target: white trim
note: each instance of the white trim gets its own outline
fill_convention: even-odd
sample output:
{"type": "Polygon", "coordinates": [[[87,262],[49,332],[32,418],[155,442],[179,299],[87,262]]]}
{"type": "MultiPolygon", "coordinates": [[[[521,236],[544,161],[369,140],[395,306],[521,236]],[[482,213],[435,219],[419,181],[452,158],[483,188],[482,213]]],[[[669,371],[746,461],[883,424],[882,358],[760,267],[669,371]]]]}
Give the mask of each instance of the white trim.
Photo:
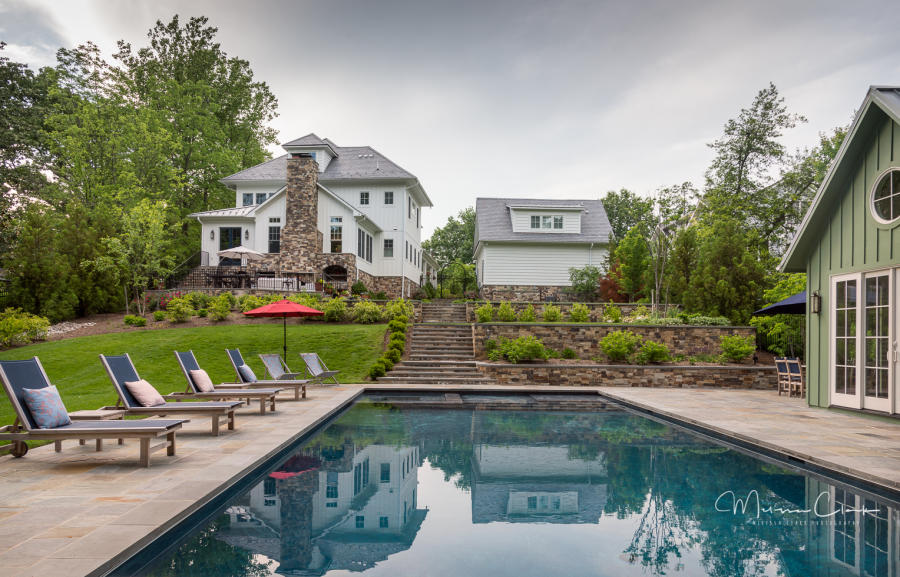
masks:
{"type": "Polygon", "coordinates": [[[861,408],[860,355],[863,353],[859,337],[861,292],[860,273],[833,275],[830,280],[829,328],[828,355],[828,381],[830,400],[830,405],[852,408],[861,408]],[[856,281],[856,303],[855,307],[856,319],[856,332],[853,336],[855,344],[855,356],[856,360],[854,390],[854,394],[837,393],[836,388],[836,326],[837,316],[836,312],[837,296],[836,286],[839,282],[852,281],[856,281]]]}
{"type": "MultiPolygon", "coordinates": [[[[873,218],[878,224],[885,225],[896,225],[900,219],[900,210],[894,218],[887,220],[878,215],[875,209],[875,193],[878,186],[884,177],[894,172],[900,173],[900,167],[889,167],[883,171],[874,179],[874,183],[868,195],[868,204],[870,212],[873,218]]],[[[900,207],[900,191],[892,192],[892,194],[887,198],[896,197],[892,202],[897,202],[900,207]]],[[[893,182],[891,186],[893,190],[893,182]]]]}

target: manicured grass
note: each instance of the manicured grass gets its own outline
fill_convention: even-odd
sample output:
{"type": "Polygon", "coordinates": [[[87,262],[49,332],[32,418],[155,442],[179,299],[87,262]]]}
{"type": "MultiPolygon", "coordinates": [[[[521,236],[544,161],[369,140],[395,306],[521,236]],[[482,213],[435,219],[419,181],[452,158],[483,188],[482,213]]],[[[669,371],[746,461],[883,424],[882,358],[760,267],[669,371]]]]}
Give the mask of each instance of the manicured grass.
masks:
{"type": "MultiPolygon", "coordinates": [[[[151,330],[96,335],[35,344],[0,352],[0,360],[25,359],[38,356],[46,371],[52,384],[56,385],[69,412],[115,404],[118,397],[97,355],[129,353],[140,376],[152,384],[163,394],[184,390],[187,383],[172,351],[193,350],[201,367],[209,373],[214,383],[235,382],[236,378],[224,348],[239,348],[245,360],[260,379],[265,378],[265,372],[258,353],[282,353],[282,324],[267,323],[258,325],[232,325],[151,330]]],[[[330,369],[341,371],[337,378],[343,383],[357,383],[364,379],[370,367],[381,354],[386,325],[288,325],[288,365],[295,371],[302,371],[304,366],[299,352],[318,352],[330,369]]],[[[11,424],[15,416],[6,395],[0,396],[0,424],[11,424]]]]}

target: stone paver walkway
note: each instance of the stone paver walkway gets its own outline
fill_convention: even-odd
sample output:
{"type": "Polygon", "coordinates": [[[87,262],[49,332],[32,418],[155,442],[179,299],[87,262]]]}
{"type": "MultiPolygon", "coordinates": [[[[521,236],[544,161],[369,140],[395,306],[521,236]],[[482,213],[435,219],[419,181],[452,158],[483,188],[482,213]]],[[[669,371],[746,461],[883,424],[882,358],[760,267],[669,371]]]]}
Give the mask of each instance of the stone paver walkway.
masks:
{"type": "Polygon", "coordinates": [[[824,467],[852,475],[894,490],[900,490],[900,422],[807,406],[805,400],[778,395],[773,391],[700,389],[601,388],[601,394],[671,417],[703,426],[824,467]]]}

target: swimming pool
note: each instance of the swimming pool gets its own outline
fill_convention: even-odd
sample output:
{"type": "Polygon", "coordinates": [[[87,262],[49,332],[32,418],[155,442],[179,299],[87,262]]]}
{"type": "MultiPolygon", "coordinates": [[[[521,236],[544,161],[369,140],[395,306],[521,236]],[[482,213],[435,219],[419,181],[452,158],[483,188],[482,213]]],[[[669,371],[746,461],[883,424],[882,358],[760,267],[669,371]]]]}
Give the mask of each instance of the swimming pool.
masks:
{"type": "Polygon", "coordinates": [[[900,574],[900,518],[896,501],[751,455],[610,404],[587,411],[558,410],[569,405],[559,402],[535,410],[526,397],[480,397],[455,409],[431,408],[419,398],[400,396],[362,399],[302,443],[269,469],[253,474],[260,481],[218,508],[210,520],[164,551],[144,553],[156,559],[136,572],[142,575],[366,575],[501,576],[756,575],[861,575],[894,576],[900,574]]]}

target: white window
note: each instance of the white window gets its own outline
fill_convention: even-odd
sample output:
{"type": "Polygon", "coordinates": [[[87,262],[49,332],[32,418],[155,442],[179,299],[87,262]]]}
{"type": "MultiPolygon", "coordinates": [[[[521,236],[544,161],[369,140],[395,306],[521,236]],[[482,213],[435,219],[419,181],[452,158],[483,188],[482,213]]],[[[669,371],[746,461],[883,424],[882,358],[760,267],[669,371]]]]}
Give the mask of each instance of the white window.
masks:
{"type": "Polygon", "coordinates": [[[362,229],[358,229],[358,242],[357,255],[368,262],[372,262],[372,236],[362,229]]]}
{"type": "Polygon", "coordinates": [[[892,168],[883,173],[877,180],[871,195],[871,209],[874,217],[878,222],[886,224],[900,219],[900,169],[892,168]]]}
{"type": "Polygon", "coordinates": [[[541,221],[540,216],[534,215],[533,214],[530,218],[530,228],[533,229],[539,229],[541,224],[541,221]]]}
{"type": "Polygon", "coordinates": [[[360,192],[360,205],[368,205],[369,203],[369,192],[363,191],[364,192],[360,192]]]}
{"type": "Polygon", "coordinates": [[[331,222],[330,231],[330,253],[342,253],[342,217],[331,217],[330,222],[331,222]]]}
{"type": "Polygon", "coordinates": [[[552,223],[552,217],[550,216],[542,216],[541,221],[541,228],[544,229],[551,229],[552,223]]]}
{"type": "Polygon", "coordinates": [[[383,256],[386,258],[392,258],[393,256],[394,243],[393,239],[384,239],[383,244],[383,256]]]}
{"type": "Polygon", "coordinates": [[[553,219],[553,229],[560,230],[563,228],[563,217],[561,216],[554,216],[553,219]]]}
{"type": "Polygon", "coordinates": [[[385,191],[384,194],[384,204],[387,205],[392,205],[394,202],[394,193],[391,191],[385,191]]]}
{"type": "Polygon", "coordinates": [[[248,206],[253,204],[254,195],[251,193],[243,193],[242,198],[242,205],[244,206],[248,206]]]}
{"type": "Polygon", "coordinates": [[[268,197],[267,193],[256,193],[256,204],[258,205],[264,203],[265,201],[268,197]]]}

